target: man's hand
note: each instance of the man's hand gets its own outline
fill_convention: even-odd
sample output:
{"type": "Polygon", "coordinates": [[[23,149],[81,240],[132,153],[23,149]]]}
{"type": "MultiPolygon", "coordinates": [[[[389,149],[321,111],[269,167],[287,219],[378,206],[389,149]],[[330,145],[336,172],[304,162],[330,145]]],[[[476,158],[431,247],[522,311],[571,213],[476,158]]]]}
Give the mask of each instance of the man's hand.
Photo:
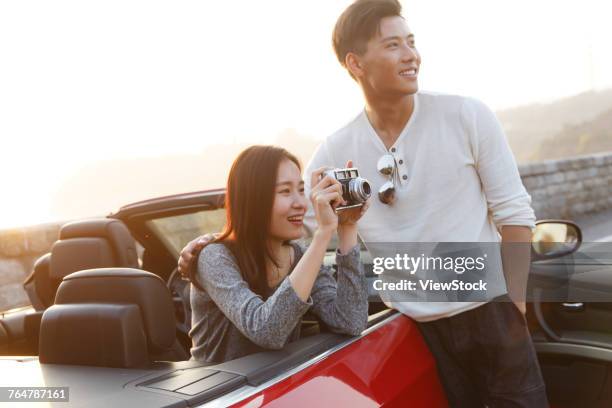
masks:
{"type": "Polygon", "coordinates": [[[501,234],[502,238],[501,249],[503,268],[509,296],[520,311],[525,315],[526,309],[526,292],[528,276],[530,268],[531,242],[532,233],[530,228],[526,226],[522,226],[506,225],[501,228],[501,234]]]}
{"type": "Polygon", "coordinates": [[[178,263],[178,270],[182,277],[188,277],[190,269],[192,268],[199,254],[203,248],[216,238],[219,234],[208,233],[193,240],[188,243],[183,249],[180,254],[180,257],[178,263]]]}
{"type": "Polygon", "coordinates": [[[524,301],[515,301],[514,303],[521,313],[524,315],[526,314],[526,302],[524,301]]]}

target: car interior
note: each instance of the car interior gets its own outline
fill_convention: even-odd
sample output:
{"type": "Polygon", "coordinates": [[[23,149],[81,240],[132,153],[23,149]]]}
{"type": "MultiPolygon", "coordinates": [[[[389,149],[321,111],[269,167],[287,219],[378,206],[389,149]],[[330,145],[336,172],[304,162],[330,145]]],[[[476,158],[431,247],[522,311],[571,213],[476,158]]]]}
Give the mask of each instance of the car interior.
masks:
{"type": "Polygon", "coordinates": [[[9,343],[3,345],[5,353],[10,352],[17,355],[37,355],[39,338],[40,324],[44,311],[53,305],[58,288],[64,277],[74,272],[94,268],[119,267],[138,268],[139,264],[134,240],[127,228],[120,220],[101,219],[74,222],[64,225],[60,231],[59,240],[55,242],[49,253],[42,256],[35,262],[32,272],[24,282],[24,287],[34,309],[25,314],[8,315],[2,321],[2,326],[8,335],[9,343]]]}
{"type": "MultiPolygon", "coordinates": [[[[300,340],[289,344],[282,350],[259,353],[219,364],[190,361],[188,332],[190,320],[188,314],[188,284],[175,272],[176,256],[169,251],[159,251],[154,255],[150,248],[168,248],[159,238],[153,239],[150,232],[142,232],[145,249],[140,260],[136,241],[122,219],[106,218],[67,223],[61,228],[59,238],[48,253],[39,259],[24,284],[33,306],[28,312],[5,315],[0,321],[0,351],[1,355],[38,356],[38,361],[23,359],[24,364],[40,364],[42,370],[59,365],[64,368],[57,376],[90,385],[82,373],[83,367],[101,367],[131,370],[124,380],[135,379],[134,387],[123,390],[124,398],[142,401],[142,390],[187,396],[191,404],[206,401],[245,385],[257,386],[305,362],[317,355],[356,338],[330,333],[312,316],[303,320],[304,334],[300,340]],[[166,281],[159,275],[145,270],[147,265],[156,265],[157,271],[164,268],[166,281]]],[[[370,315],[369,326],[373,326],[395,312],[386,310],[382,313],[370,315]]],[[[151,225],[142,220],[139,226],[151,225]]],[[[154,404],[164,404],[162,398],[154,404]]]]}
{"type": "MultiPolygon", "coordinates": [[[[38,305],[36,312],[29,315],[30,325],[39,325],[38,340],[29,337],[29,333],[23,333],[24,346],[19,350],[26,354],[38,354],[42,363],[62,363],[117,367],[141,367],[153,361],[181,361],[189,359],[189,344],[185,341],[190,324],[189,312],[188,282],[182,281],[175,268],[168,279],[172,292],[160,277],[140,268],[134,239],[122,221],[114,219],[96,219],[68,223],[60,229],[60,238],[53,246],[50,253],[40,258],[25,283],[33,304],[38,305]],[[137,340],[144,331],[146,344],[140,344],[144,339],[137,340]],[[73,327],[79,329],[79,335],[75,335],[73,327]],[[108,359],[112,356],[118,360],[108,359]]],[[[311,316],[304,319],[305,336],[319,333],[317,319],[311,316]]]]}
{"type": "MultiPolygon", "coordinates": [[[[213,398],[243,384],[258,385],[322,352],[351,340],[345,336],[330,333],[312,316],[304,318],[304,337],[279,351],[259,353],[221,364],[188,361],[190,341],[188,335],[190,320],[188,285],[175,271],[178,249],[186,242],[184,238],[173,243],[159,237],[170,230],[160,230],[152,220],[161,220],[219,209],[219,197],[209,202],[179,206],[172,202],[164,207],[147,206],[146,211],[128,208],[108,218],[73,222],[62,226],[58,240],[47,254],[38,259],[24,285],[33,306],[28,311],[3,315],[0,321],[0,355],[39,356],[39,362],[67,365],[142,369],[137,386],[167,392],[193,393],[194,402],[213,398]],[[139,258],[138,244],[144,251],[139,258]]],[[[612,301],[584,302],[558,299],[558,293],[577,281],[583,294],[601,293],[612,294],[612,272],[607,264],[578,257],[576,252],[581,243],[580,228],[569,221],[546,220],[538,222],[537,228],[565,225],[566,235],[556,239],[569,244],[559,250],[536,250],[532,255],[527,319],[538,354],[551,404],[558,407],[612,406],[612,301]]],[[[380,302],[370,302],[370,327],[397,313],[380,302]]],[[[203,232],[190,230],[177,222],[186,237],[194,237],[203,232]]],[[[371,268],[366,267],[367,275],[372,276],[371,268]]]]}

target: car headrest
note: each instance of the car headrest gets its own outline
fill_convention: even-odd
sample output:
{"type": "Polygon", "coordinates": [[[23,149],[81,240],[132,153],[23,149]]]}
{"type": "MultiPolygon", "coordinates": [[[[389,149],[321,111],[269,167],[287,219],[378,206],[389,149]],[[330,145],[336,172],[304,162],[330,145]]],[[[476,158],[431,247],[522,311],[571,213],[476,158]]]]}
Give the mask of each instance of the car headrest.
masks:
{"type": "Polygon", "coordinates": [[[140,270],[125,268],[103,268],[80,271],[70,274],[64,278],[58,289],[54,304],[97,303],[124,304],[134,304],[138,306],[141,313],[149,348],[152,352],[165,350],[172,346],[176,338],[176,325],[173,305],[170,293],[162,279],[154,274],[140,270]]]}
{"type": "Polygon", "coordinates": [[[139,268],[135,241],[127,228],[121,221],[112,219],[91,219],[93,220],[77,221],[66,224],[61,228],[58,241],[54,243],[51,252],[50,270],[49,275],[51,279],[60,279],[69,274],[80,270],[97,268],[116,267],[139,268]]]}
{"type": "Polygon", "coordinates": [[[35,310],[40,311],[45,309],[53,303],[55,293],[59,284],[59,280],[51,280],[49,276],[51,254],[47,253],[36,260],[31,273],[24,281],[23,286],[29,298],[31,303],[35,310]]]}
{"type": "Polygon", "coordinates": [[[85,304],[54,305],[45,310],[41,322],[39,344],[39,359],[40,363],[61,364],[71,364],[126,368],[143,367],[149,363],[146,339],[140,312],[138,306],[133,304],[85,304]]]}

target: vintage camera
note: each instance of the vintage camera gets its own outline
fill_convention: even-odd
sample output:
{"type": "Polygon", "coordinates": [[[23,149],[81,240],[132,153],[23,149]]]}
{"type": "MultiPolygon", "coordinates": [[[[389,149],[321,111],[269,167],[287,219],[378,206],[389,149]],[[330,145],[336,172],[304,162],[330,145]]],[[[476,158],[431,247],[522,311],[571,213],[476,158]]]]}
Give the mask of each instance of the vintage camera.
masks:
{"type": "Polygon", "coordinates": [[[339,181],[342,186],[342,197],[348,203],[337,207],[335,211],[362,206],[371,194],[371,187],[369,183],[366,179],[360,177],[357,168],[345,168],[343,169],[334,169],[326,170],[322,175],[322,177],[329,176],[339,181]]]}

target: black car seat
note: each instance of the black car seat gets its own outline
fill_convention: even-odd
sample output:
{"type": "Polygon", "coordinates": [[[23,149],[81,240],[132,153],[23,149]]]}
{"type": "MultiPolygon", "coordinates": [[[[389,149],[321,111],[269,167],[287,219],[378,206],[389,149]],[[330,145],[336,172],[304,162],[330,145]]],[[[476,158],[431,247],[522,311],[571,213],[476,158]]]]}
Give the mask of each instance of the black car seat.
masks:
{"type": "Polygon", "coordinates": [[[59,235],[59,240],[54,243],[50,253],[44,255],[36,261],[32,272],[24,282],[24,287],[35,310],[40,311],[52,305],[58,287],[63,278],[71,273],[81,270],[108,267],[116,267],[139,268],[135,241],[126,226],[120,220],[103,218],[71,222],[64,225],[61,229],[59,235]]]}
{"type": "Polygon", "coordinates": [[[114,367],[143,367],[154,361],[167,360],[185,360],[189,357],[176,340],[176,324],[171,296],[163,280],[155,274],[135,269],[121,268],[104,268],[81,271],[66,276],[58,288],[54,304],[45,311],[42,318],[40,334],[39,357],[41,363],[74,364],[114,367]]]}
{"type": "Polygon", "coordinates": [[[29,276],[24,280],[23,287],[27,294],[34,309],[39,312],[44,310],[53,303],[55,292],[50,282],[49,271],[51,253],[47,253],[36,260],[34,264],[33,269],[29,276]]]}

